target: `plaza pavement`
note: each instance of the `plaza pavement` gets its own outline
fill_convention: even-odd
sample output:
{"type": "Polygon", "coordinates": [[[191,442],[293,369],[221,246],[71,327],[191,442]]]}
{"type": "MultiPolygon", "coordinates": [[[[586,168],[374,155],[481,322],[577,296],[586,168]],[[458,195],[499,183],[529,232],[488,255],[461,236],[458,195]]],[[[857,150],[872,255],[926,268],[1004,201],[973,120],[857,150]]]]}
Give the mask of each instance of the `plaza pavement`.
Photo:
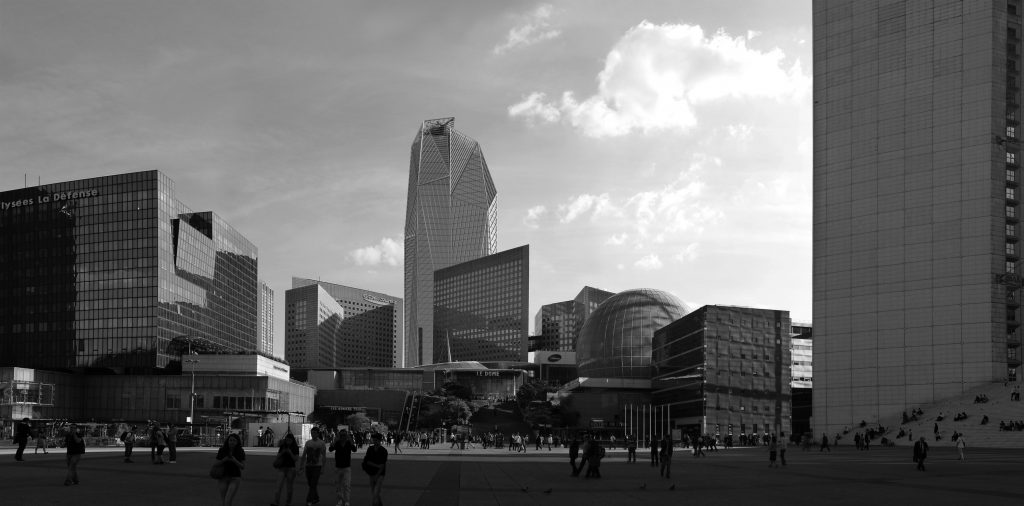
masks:
{"type": "MultiPolygon", "coordinates": [[[[390,457],[383,498],[387,506],[521,506],[532,505],[587,506],[702,504],[707,505],[929,505],[991,505],[1024,504],[1024,488],[1019,480],[1024,457],[1019,450],[968,448],[968,463],[957,462],[954,448],[933,445],[926,472],[916,471],[908,448],[874,448],[866,453],[842,446],[829,453],[789,448],[786,468],[768,468],[765,448],[742,448],[708,452],[708,457],[696,459],[686,450],[676,449],[671,479],[663,479],[649,464],[649,453],[640,450],[637,463],[626,463],[624,450],[610,451],[602,466],[602,479],[571,478],[566,449],[545,450],[514,454],[505,450],[451,450],[445,445],[426,450],[408,449],[390,457]]],[[[123,463],[121,449],[89,448],[79,467],[81,485],[64,487],[64,452],[51,449],[50,455],[33,455],[34,448],[27,449],[24,463],[14,461],[12,448],[0,449],[0,506],[82,505],[220,505],[215,481],[206,476],[216,450],[209,448],[180,448],[177,464],[151,465],[147,449],[136,450],[133,464],[123,463]]],[[[266,506],[272,501],[278,474],[271,466],[273,449],[247,448],[247,466],[235,506],[266,506]]],[[[362,450],[354,457],[352,501],[356,505],[370,505],[367,478],[358,467],[362,450]]],[[[334,505],[336,501],[332,463],[320,484],[321,506],[334,505]]],[[[302,505],[307,486],[303,476],[296,478],[293,505],[302,505]]]]}

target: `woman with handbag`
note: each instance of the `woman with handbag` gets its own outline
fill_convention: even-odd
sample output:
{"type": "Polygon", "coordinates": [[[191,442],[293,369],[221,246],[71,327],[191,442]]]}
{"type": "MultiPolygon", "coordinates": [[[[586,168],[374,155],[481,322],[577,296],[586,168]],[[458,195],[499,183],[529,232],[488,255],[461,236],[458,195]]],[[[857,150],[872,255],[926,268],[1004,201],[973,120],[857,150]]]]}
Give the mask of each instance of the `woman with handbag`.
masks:
{"type": "Polygon", "coordinates": [[[294,482],[296,475],[296,465],[299,455],[299,449],[293,433],[288,432],[280,443],[278,452],[272,466],[281,472],[281,477],[279,481],[274,501],[271,506],[278,506],[281,497],[282,489],[286,489],[286,500],[285,505],[290,506],[293,493],[294,482]]]}
{"type": "Polygon", "coordinates": [[[242,447],[241,440],[237,434],[229,434],[216,456],[217,462],[211,471],[211,475],[216,474],[216,467],[222,467],[221,475],[218,479],[218,486],[223,506],[231,506],[240,484],[241,472],[245,466],[245,453],[242,447]]]}

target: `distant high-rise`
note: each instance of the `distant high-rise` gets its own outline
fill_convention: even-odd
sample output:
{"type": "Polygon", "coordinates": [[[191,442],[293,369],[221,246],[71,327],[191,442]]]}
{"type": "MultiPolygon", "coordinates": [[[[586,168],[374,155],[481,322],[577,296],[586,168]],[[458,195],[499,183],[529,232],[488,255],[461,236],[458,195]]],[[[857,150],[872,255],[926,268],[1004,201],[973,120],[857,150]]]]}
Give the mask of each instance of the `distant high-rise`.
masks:
{"type": "Polygon", "coordinates": [[[273,315],[274,304],[273,291],[267,283],[262,280],[259,281],[258,299],[257,342],[259,351],[269,356],[273,356],[274,352],[273,315]]]}
{"type": "Polygon", "coordinates": [[[603,302],[615,294],[586,285],[573,300],[543,305],[535,317],[535,330],[534,346],[530,351],[575,351],[579,333],[590,314],[603,302]]]}
{"type": "Polygon", "coordinates": [[[345,362],[346,352],[343,342],[342,323],[345,317],[345,311],[333,297],[321,286],[315,284],[290,289],[285,292],[285,358],[294,369],[336,368],[351,365],[345,362]]]}
{"type": "Polygon", "coordinates": [[[434,331],[433,363],[453,361],[527,361],[529,292],[529,246],[526,245],[439,270],[435,272],[434,331]]]}
{"type": "Polygon", "coordinates": [[[293,289],[318,284],[344,309],[344,318],[341,325],[342,353],[341,366],[394,367],[398,359],[397,348],[403,341],[403,299],[388,294],[321,281],[292,277],[293,289]]]}
{"type": "Polygon", "coordinates": [[[891,426],[904,410],[955,396],[987,382],[1018,381],[1020,364],[1020,203],[1021,0],[998,0],[993,2],[860,0],[816,0],[813,4],[814,36],[814,259],[813,294],[814,432],[832,434],[861,420],[891,426]]]}
{"type": "Polygon", "coordinates": [[[480,147],[477,142],[454,129],[454,117],[423,121],[412,145],[410,160],[410,173],[405,232],[405,344],[400,351],[402,367],[432,363],[434,346],[433,297],[435,271],[492,254],[496,251],[496,190],[480,147]]]}

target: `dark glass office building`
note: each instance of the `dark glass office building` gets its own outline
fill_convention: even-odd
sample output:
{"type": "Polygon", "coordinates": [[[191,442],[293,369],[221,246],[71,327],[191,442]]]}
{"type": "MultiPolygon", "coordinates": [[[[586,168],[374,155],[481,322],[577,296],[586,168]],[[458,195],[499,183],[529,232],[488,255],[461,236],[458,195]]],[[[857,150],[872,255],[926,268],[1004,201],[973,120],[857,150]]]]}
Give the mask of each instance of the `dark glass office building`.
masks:
{"type": "Polygon", "coordinates": [[[587,319],[597,308],[603,302],[614,295],[614,293],[591,287],[585,286],[573,300],[544,305],[538,312],[535,318],[535,331],[538,335],[532,338],[531,351],[556,351],[575,352],[579,335],[587,319]]]}
{"type": "Polygon", "coordinates": [[[434,277],[434,331],[433,362],[468,361],[526,361],[528,342],[529,274],[529,246],[526,245],[436,271],[434,277]]]}
{"type": "Polygon", "coordinates": [[[156,170],[22,188],[0,193],[0,366],[18,366],[44,369],[146,372],[164,369],[178,358],[172,340],[190,339],[210,350],[256,351],[257,277],[257,248],[213,212],[194,212],[175,197],[174,182],[156,170]]]}
{"type": "Polygon", "coordinates": [[[791,320],[787,311],[725,306],[704,306],[655,331],[652,352],[652,396],[654,404],[664,408],[670,415],[672,425],[713,435],[767,435],[791,432],[791,377],[790,338],[791,320]]]}

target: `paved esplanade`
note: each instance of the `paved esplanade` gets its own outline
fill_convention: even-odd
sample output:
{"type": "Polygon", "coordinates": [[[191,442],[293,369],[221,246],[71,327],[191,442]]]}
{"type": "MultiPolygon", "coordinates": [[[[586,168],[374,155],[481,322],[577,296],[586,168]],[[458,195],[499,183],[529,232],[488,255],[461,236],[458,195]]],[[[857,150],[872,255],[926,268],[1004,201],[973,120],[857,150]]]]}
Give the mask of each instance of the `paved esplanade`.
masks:
{"type": "MultiPolygon", "coordinates": [[[[767,452],[763,447],[711,452],[707,458],[694,459],[687,450],[677,449],[670,480],[664,479],[648,464],[649,452],[639,451],[637,464],[626,463],[623,450],[612,451],[602,466],[602,479],[571,478],[565,449],[514,454],[503,450],[469,450],[455,453],[444,444],[428,451],[411,449],[390,458],[383,499],[388,506],[421,505],[465,506],[486,505],[548,505],[571,506],[699,504],[703,505],[784,504],[788,505],[977,504],[1024,504],[1024,488],[1018,480],[1024,455],[1015,450],[968,448],[966,465],[957,462],[953,447],[933,445],[925,472],[916,471],[908,448],[872,448],[868,453],[841,446],[830,454],[789,448],[786,468],[767,468],[767,452]]],[[[64,451],[35,455],[28,448],[25,462],[15,462],[10,448],[0,451],[0,503],[5,506],[42,505],[218,505],[219,498],[215,481],[206,476],[214,457],[213,449],[179,448],[179,463],[162,465],[149,464],[148,447],[135,450],[135,464],[123,464],[120,450],[89,448],[79,467],[81,485],[64,487],[64,451]]],[[[271,466],[273,449],[247,448],[247,465],[235,506],[266,506],[272,502],[278,474],[271,466]]],[[[363,449],[353,457],[353,505],[369,505],[367,477],[358,467],[363,449]]],[[[336,504],[332,463],[320,485],[321,506],[336,504]]],[[[295,481],[294,505],[304,504],[307,483],[301,475],[295,481]]]]}

